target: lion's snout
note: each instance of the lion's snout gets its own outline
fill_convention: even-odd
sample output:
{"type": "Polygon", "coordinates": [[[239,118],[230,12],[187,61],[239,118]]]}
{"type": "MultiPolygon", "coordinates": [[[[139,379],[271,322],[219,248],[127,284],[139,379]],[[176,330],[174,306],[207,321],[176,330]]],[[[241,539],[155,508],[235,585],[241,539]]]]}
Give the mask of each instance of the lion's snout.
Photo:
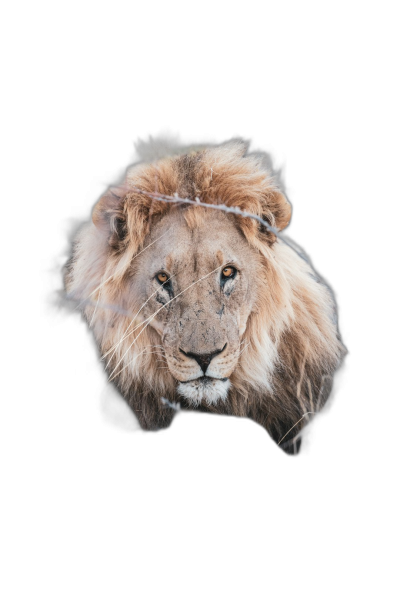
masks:
{"type": "MultiPolygon", "coordinates": [[[[229,315],[214,316],[205,315],[206,311],[205,305],[195,304],[188,308],[173,322],[168,322],[165,327],[163,341],[164,350],[170,372],[176,380],[182,383],[192,382],[204,377],[213,380],[227,380],[232,373],[237,363],[240,342],[238,329],[233,316],[229,315]],[[205,317],[199,319],[200,314],[205,317]]],[[[211,391],[210,386],[203,387],[201,384],[205,398],[211,391]]]]}
{"type": "Polygon", "coordinates": [[[203,353],[187,352],[180,348],[180,352],[186,356],[195,360],[198,364],[202,370],[203,375],[207,375],[210,364],[215,357],[223,353],[226,348],[227,344],[226,342],[222,349],[216,349],[215,351],[207,353],[203,353]]]}

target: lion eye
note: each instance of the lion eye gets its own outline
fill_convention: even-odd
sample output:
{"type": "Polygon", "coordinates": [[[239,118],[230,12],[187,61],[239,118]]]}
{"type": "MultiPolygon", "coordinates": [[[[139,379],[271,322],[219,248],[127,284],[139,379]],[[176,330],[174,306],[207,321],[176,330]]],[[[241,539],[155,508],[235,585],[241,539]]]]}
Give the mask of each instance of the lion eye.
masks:
{"type": "Polygon", "coordinates": [[[157,278],[160,283],[165,283],[168,279],[168,275],[164,272],[162,272],[157,274],[157,278]]]}
{"type": "Polygon", "coordinates": [[[222,274],[223,272],[224,277],[228,277],[226,278],[232,277],[234,273],[234,269],[231,267],[226,267],[225,269],[224,267],[222,274]]]}

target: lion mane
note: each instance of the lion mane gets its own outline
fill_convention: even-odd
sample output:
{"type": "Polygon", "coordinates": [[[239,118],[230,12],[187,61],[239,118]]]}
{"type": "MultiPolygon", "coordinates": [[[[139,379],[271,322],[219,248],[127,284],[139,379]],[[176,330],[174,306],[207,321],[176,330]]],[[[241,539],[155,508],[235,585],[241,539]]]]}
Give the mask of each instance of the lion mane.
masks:
{"type": "MultiPolygon", "coordinates": [[[[285,244],[274,232],[283,230],[290,223],[291,207],[284,194],[267,154],[248,152],[248,143],[235,139],[220,145],[181,149],[166,145],[155,161],[149,154],[149,145],[141,148],[144,160],[129,168],[122,184],[107,191],[94,207],[92,220],[81,228],[74,241],[72,255],[66,266],[65,285],[68,297],[75,300],[93,332],[108,374],[135,413],[143,429],[155,430],[169,426],[178,406],[222,414],[248,417],[265,427],[277,444],[288,453],[298,453],[301,431],[313,415],[323,407],[331,390],[333,378],[345,352],[338,330],[336,307],[332,292],[299,248],[285,244]],[[177,379],[173,375],[166,357],[162,334],[153,326],[154,312],[148,312],[150,297],[144,297],[142,258],[157,252],[158,244],[168,244],[169,234],[158,229],[167,217],[172,224],[179,218],[184,218],[186,226],[193,232],[216,211],[157,199],[157,194],[161,196],[177,196],[210,204],[223,204],[260,217],[272,227],[266,228],[254,219],[238,215],[221,214],[221,228],[233,222],[259,267],[256,273],[249,272],[253,302],[240,337],[240,351],[235,354],[236,363],[219,400],[192,402],[181,394],[177,379]],[[162,231],[155,239],[153,231],[162,231]]],[[[216,380],[216,397],[221,382],[216,380]]],[[[184,295],[170,302],[179,303],[184,295]]],[[[218,239],[217,228],[212,235],[218,239]]]]}

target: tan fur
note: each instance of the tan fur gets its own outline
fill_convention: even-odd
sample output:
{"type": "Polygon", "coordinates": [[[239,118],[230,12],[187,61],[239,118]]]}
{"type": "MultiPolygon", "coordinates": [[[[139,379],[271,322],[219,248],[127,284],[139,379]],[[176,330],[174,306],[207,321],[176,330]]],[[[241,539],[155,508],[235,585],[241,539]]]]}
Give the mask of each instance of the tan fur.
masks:
{"type": "Polygon", "coordinates": [[[297,435],[312,414],[322,407],[330,390],[333,374],[344,352],[337,330],[334,301],[329,290],[319,279],[309,264],[253,219],[230,215],[205,208],[168,204],[139,193],[135,189],[200,200],[206,203],[234,206],[261,217],[279,230],[285,229],[290,219],[291,207],[266,170],[261,156],[246,155],[247,146],[242,142],[234,142],[165,158],[154,163],[137,165],[129,170],[122,186],[107,193],[97,204],[93,213],[93,223],[84,227],[78,235],[66,278],[66,290],[79,301],[97,340],[109,373],[136,413],[142,426],[151,429],[168,426],[175,412],[160,399],[221,413],[249,416],[266,427],[276,441],[289,452],[295,452],[297,435]],[[221,288],[221,270],[234,254],[239,266],[237,277],[221,288]],[[203,374],[192,354],[210,354],[223,348],[223,352],[213,358],[208,368],[209,379],[196,379],[203,374]],[[167,296],[154,277],[159,270],[170,273],[174,297],[167,296]]]}

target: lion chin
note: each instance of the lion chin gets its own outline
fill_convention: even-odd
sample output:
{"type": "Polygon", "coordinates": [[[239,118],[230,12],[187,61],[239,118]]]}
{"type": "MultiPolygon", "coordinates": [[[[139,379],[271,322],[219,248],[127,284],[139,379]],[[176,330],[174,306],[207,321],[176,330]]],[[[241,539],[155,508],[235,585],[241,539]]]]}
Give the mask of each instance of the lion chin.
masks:
{"type": "Polygon", "coordinates": [[[178,383],[178,393],[188,401],[190,405],[198,407],[203,401],[209,406],[218,404],[219,401],[225,401],[227,397],[230,386],[231,385],[229,379],[217,379],[204,376],[191,381],[178,383]]]}

